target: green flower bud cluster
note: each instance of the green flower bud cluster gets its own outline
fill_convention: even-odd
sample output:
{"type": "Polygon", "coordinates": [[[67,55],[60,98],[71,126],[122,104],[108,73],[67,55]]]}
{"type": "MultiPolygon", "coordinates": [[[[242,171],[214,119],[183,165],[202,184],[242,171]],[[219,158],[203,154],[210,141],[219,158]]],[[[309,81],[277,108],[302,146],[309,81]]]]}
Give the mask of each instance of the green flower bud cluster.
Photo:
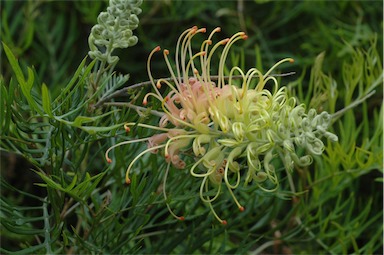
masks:
{"type": "Polygon", "coordinates": [[[138,38],[134,36],[132,31],[137,28],[139,21],[138,16],[141,12],[140,5],[142,4],[142,0],[109,0],[109,6],[106,12],[101,12],[97,19],[98,23],[92,29],[88,41],[90,49],[89,54],[91,58],[107,62],[110,64],[114,64],[120,59],[116,56],[112,56],[113,50],[117,48],[126,48],[137,44],[138,38]]]}

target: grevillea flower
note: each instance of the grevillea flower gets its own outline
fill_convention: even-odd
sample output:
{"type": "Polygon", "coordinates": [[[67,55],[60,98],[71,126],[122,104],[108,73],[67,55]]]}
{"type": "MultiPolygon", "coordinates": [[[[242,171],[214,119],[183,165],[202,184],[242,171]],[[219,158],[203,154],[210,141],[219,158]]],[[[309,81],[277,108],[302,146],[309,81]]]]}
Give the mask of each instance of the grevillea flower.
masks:
{"type": "MultiPolygon", "coordinates": [[[[324,149],[324,143],[320,140],[323,136],[336,142],[337,136],[327,131],[332,117],[327,112],[317,113],[313,108],[306,113],[305,105],[297,103],[295,98],[289,96],[285,87],[280,88],[277,79],[270,75],[273,69],[284,62],[294,62],[290,57],[278,62],[264,74],[254,67],[245,72],[238,67],[233,67],[227,76],[223,76],[226,60],[231,46],[238,41],[247,39],[247,35],[241,31],[228,38],[213,44],[214,33],[220,32],[220,28],[214,29],[202,44],[199,52],[193,52],[191,45],[194,37],[198,34],[207,32],[205,28],[192,27],[181,34],[176,44],[175,71],[168,58],[169,50],[163,50],[163,55],[172,79],[161,78],[155,81],[152,76],[150,64],[153,55],[161,50],[159,46],[150,53],[147,64],[148,74],[153,86],[153,92],[147,93],[142,104],[147,105],[148,99],[152,97],[160,101],[163,114],[157,127],[141,123],[125,123],[127,132],[133,124],[161,132],[150,137],[123,142],[110,147],[106,153],[107,161],[112,162],[108,155],[109,151],[119,145],[147,141],[148,149],[138,154],[130,163],[126,172],[126,182],[130,183],[129,174],[135,163],[147,152],[157,153],[161,151],[168,165],[165,175],[163,193],[166,199],[165,184],[170,166],[184,170],[187,166],[180,152],[194,153],[195,162],[187,168],[191,176],[202,180],[199,193],[201,200],[207,203],[215,217],[223,224],[228,223],[219,217],[212,205],[222,192],[224,186],[241,212],[244,208],[232,192],[242,183],[256,186],[267,192],[275,191],[279,185],[279,177],[272,162],[276,157],[282,161],[286,170],[291,171],[294,165],[307,166],[312,163],[312,155],[321,155],[324,149]],[[218,69],[217,76],[212,76],[210,67],[214,64],[218,69]],[[159,90],[164,86],[168,87],[168,91],[164,96],[159,90]],[[205,194],[212,190],[216,193],[213,197],[205,194]],[[307,153],[303,155],[296,153],[300,148],[307,153]],[[213,60],[216,55],[220,55],[218,64],[213,60]],[[272,85],[272,91],[265,88],[266,84],[272,85]]],[[[181,220],[185,218],[174,215],[168,204],[166,204],[172,215],[181,220]]]]}

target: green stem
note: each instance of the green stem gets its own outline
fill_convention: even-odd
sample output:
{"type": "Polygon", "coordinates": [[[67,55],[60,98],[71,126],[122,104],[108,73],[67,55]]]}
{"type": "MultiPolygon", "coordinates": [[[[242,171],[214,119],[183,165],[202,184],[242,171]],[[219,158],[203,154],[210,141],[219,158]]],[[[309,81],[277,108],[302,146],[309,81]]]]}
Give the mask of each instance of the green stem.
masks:
{"type": "MultiPolygon", "coordinates": [[[[116,91],[108,96],[105,97],[96,103],[94,107],[98,107],[102,105],[105,101],[109,100],[115,97],[123,96],[127,95],[128,91],[133,89],[150,85],[153,82],[149,81],[144,81],[146,82],[141,82],[121,89],[116,91]]],[[[293,75],[296,73],[294,72],[287,72],[289,73],[279,74],[271,74],[268,76],[277,77],[281,77],[293,75]]],[[[244,77],[240,75],[239,75],[235,75],[230,78],[232,79],[240,79],[244,77]]],[[[219,76],[215,75],[217,76],[210,76],[211,81],[212,80],[218,80],[219,76]]],[[[174,79],[171,77],[167,78],[163,78],[161,79],[167,81],[171,81],[174,79]]],[[[224,79],[229,79],[229,76],[225,76],[224,79]]],[[[158,80],[154,80],[155,85],[156,84],[158,80]]],[[[254,76],[253,78],[258,78],[258,76],[254,76]]]]}
{"type": "Polygon", "coordinates": [[[46,254],[53,254],[50,244],[51,244],[50,233],[50,225],[49,220],[48,205],[47,196],[44,200],[43,207],[44,226],[44,235],[45,239],[44,242],[46,250],[46,254]]]}

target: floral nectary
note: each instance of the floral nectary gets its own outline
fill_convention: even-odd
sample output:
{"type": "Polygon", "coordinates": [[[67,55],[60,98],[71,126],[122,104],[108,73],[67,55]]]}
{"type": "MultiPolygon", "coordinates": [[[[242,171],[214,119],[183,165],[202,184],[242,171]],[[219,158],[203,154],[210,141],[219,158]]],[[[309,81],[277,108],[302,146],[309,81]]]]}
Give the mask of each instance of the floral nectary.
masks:
{"type": "MultiPolygon", "coordinates": [[[[170,166],[180,169],[186,168],[186,163],[180,156],[180,151],[192,151],[196,162],[187,168],[193,177],[201,178],[200,197],[211,209],[214,215],[222,224],[226,224],[225,220],[221,219],[214,210],[212,204],[220,195],[222,187],[226,187],[240,211],[245,210],[232,192],[242,183],[256,185],[263,190],[269,192],[275,191],[279,185],[279,179],[271,160],[280,158],[286,170],[291,171],[295,165],[306,166],[312,163],[312,155],[321,155],[324,149],[322,136],[336,142],[337,136],[327,131],[332,117],[327,112],[317,113],[313,108],[306,112],[305,105],[297,103],[295,98],[289,96],[285,87],[280,88],[277,79],[270,75],[273,69],[285,62],[294,62],[291,58],[282,59],[264,74],[254,67],[245,72],[238,67],[233,67],[227,76],[223,76],[228,53],[233,43],[248,38],[245,33],[239,32],[228,38],[213,44],[212,38],[221,28],[214,29],[203,43],[197,53],[193,52],[191,46],[194,35],[206,32],[205,28],[192,27],[181,34],[177,42],[175,62],[176,70],[174,71],[168,58],[169,50],[163,50],[164,58],[171,75],[171,79],[162,78],[155,81],[152,76],[150,65],[152,56],[161,50],[159,46],[150,53],[147,65],[148,72],[154,91],[147,94],[142,104],[147,105],[149,97],[153,97],[161,102],[163,114],[157,127],[141,123],[125,123],[126,130],[135,125],[160,131],[161,132],[150,137],[123,142],[110,147],[106,153],[107,161],[112,162],[108,155],[110,150],[123,144],[147,141],[148,149],[142,152],[129,164],[126,174],[126,182],[130,183],[129,173],[135,163],[144,153],[151,152],[155,153],[162,152],[168,165],[165,180],[170,166]],[[210,71],[213,56],[220,55],[217,67],[219,72],[214,77],[210,71]],[[169,88],[165,96],[159,92],[164,85],[169,88]],[[307,154],[298,156],[297,149],[303,148],[307,154]],[[213,189],[217,193],[212,197],[205,194],[213,189]],[[265,89],[266,84],[272,85],[272,91],[265,89]]],[[[185,217],[177,216],[170,210],[172,215],[181,220],[185,217]]]]}

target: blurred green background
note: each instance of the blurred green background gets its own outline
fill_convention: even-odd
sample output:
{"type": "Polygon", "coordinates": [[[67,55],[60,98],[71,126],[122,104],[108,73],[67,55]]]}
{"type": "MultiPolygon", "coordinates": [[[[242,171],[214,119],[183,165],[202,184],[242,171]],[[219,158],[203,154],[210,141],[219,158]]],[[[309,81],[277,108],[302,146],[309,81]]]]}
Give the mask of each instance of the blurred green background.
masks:
{"type": "MultiPolygon", "coordinates": [[[[243,1],[182,1],[160,0],[157,1],[144,1],[140,18],[140,25],[135,33],[139,38],[139,42],[134,48],[121,50],[116,53],[121,59],[118,67],[121,72],[131,74],[130,84],[148,80],[145,70],[146,58],[151,50],[158,45],[173,50],[178,36],[184,30],[194,25],[206,27],[208,32],[218,26],[222,27],[221,37],[225,38],[238,31],[245,31],[250,38],[236,49],[243,51],[247,67],[255,67],[257,58],[261,58],[262,67],[267,68],[283,57],[293,57],[299,70],[312,65],[316,56],[325,50],[326,54],[324,67],[326,72],[340,73],[340,60],[352,51],[348,45],[355,47],[366,47],[377,33],[379,54],[382,54],[382,1],[243,1]]],[[[33,65],[44,80],[54,90],[67,81],[88,51],[87,39],[91,28],[96,22],[97,15],[107,7],[108,1],[2,1],[2,41],[6,43],[20,59],[28,65],[33,65]]],[[[154,69],[159,76],[168,75],[162,58],[154,59],[154,69]]],[[[2,72],[7,78],[11,74],[3,60],[2,72]]]]}

